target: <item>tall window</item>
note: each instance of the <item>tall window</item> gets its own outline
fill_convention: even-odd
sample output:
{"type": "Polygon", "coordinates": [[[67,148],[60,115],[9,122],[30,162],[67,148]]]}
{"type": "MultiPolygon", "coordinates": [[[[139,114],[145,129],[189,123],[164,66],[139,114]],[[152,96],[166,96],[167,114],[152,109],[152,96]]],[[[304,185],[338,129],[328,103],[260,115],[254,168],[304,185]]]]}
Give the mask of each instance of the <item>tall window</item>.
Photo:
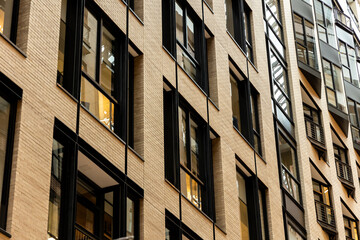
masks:
{"type": "Polygon", "coordinates": [[[253,62],[253,57],[251,25],[251,10],[247,4],[244,0],[239,1],[231,0],[226,0],[225,3],[227,29],[228,31],[243,50],[247,55],[249,59],[253,62]]]}
{"type": "Polygon", "coordinates": [[[343,216],[344,222],[345,232],[345,236],[347,240],[357,240],[359,239],[359,235],[358,224],[355,220],[345,216],[343,216]]]}
{"type": "Polygon", "coordinates": [[[205,33],[203,33],[202,28],[201,20],[185,1],[179,0],[163,0],[163,45],[172,55],[176,57],[178,63],[191,79],[194,80],[206,93],[208,90],[208,80],[206,79],[207,63],[206,55],[207,47],[205,39],[205,33]]]}
{"type": "Polygon", "coordinates": [[[327,43],[335,48],[337,48],[336,42],[336,38],[334,24],[334,20],[332,7],[327,5],[323,2],[319,0],[315,0],[315,6],[316,18],[318,25],[318,31],[320,40],[321,40],[327,43]]]}
{"type": "Polygon", "coordinates": [[[275,0],[266,0],[265,3],[266,10],[265,11],[266,19],[272,31],[273,31],[280,41],[283,41],[283,30],[281,20],[279,1],[275,0]]]}
{"type": "Polygon", "coordinates": [[[346,103],[346,99],[344,87],[342,77],[342,72],[340,68],[333,64],[323,59],[323,68],[325,79],[327,98],[328,103],[338,109],[345,113],[347,112],[346,103]]]}
{"type": "Polygon", "coordinates": [[[313,187],[315,203],[317,218],[318,222],[322,225],[324,224],[325,226],[329,225],[333,227],[335,227],[335,220],[334,211],[331,202],[330,197],[329,186],[322,183],[318,181],[313,179],[313,187]]]}
{"type": "Polygon", "coordinates": [[[195,206],[207,214],[210,218],[214,217],[213,195],[212,174],[212,139],[207,135],[213,132],[207,133],[207,123],[182,100],[180,100],[180,106],[175,106],[175,94],[173,90],[164,90],[164,140],[165,162],[165,175],[167,180],[173,185],[180,190],[183,195],[195,206]],[[177,113],[178,119],[175,118],[177,113]]]}
{"type": "Polygon", "coordinates": [[[314,28],[313,24],[296,14],[293,14],[295,31],[296,45],[298,60],[306,64],[315,69],[317,69],[318,68],[316,52],[316,45],[314,32],[314,28]]]}
{"type": "Polygon", "coordinates": [[[357,61],[355,51],[356,50],[345,43],[341,41],[339,41],[339,47],[340,57],[342,65],[342,69],[343,75],[345,80],[351,83],[357,87],[359,87],[359,78],[357,70],[357,61]]]}
{"type": "Polygon", "coordinates": [[[300,183],[298,174],[298,170],[296,153],[295,149],[289,141],[279,132],[278,141],[280,158],[282,166],[282,184],[283,188],[287,190],[287,191],[297,202],[301,203],[300,192],[300,183]]]}
{"type": "Polygon", "coordinates": [[[353,179],[352,174],[351,167],[348,161],[347,153],[347,149],[345,149],[335,144],[333,145],[334,151],[334,155],[337,173],[340,180],[345,181],[345,184],[348,184],[353,185],[353,179]]]}
{"type": "Polygon", "coordinates": [[[15,42],[16,36],[17,20],[18,10],[19,0],[7,0],[5,1],[0,1],[0,32],[12,41],[15,42]]]}
{"type": "Polygon", "coordinates": [[[249,82],[241,76],[240,80],[235,74],[230,71],[231,95],[232,100],[233,120],[233,125],[254,147],[257,152],[261,155],[261,147],[260,130],[259,123],[258,100],[258,94],[255,89],[251,84],[249,93],[248,86],[249,82]]]}
{"type": "Polygon", "coordinates": [[[61,3],[61,11],[60,26],[58,54],[58,58],[57,77],[57,81],[60,85],[64,86],[63,80],[64,76],[64,71],[65,51],[65,46],[66,26],[66,16],[67,0],[62,0],[61,3]]]}
{"type": "Polygon", "coordinates": [[[353,141],[358,144],[360,144],[360,104],[348,98],[348,104],[349,116],[351,124],[351,126],[353,141]]]}
{"type": "MultiPolygon", "coordinates": [[[[102,157],[92,149],[88,149],[94,156],[86,152],[78,151],[77,156],[77,164],[75,164],[74,151],[75,143],[61,132],[56,128],[54,132],[52,163],[50,190],[48,224],[48,235],[49,239],[73,239],[72,232],[75,232],[75,239],[102,239],[107,240],[125,237],[133,237],[130,239],[139,239],[139,194],[132,189],[138,189],[138,185],[129,187],[121,181],[117,180],[120,176],[115,177],[114,172],[115,167],[111,168],[112,176],[107,173],[111,170],[98,165],[100,160],[102,164],[107,160],[103,159],[99,160],[102,157]],[[75,189],[76,195],[72,194],[75,189]]],[[[82,145],[82,149],[86,146],[82,145]]]]}
{"type": "Polygon", "coordinates": [[[248,208],[247,199],[245,178],[239,173],[237,173],[237,180],[238,194],[240,209],[240,219],[241,225],[240,224],[241,235],[241,239],[249,239],[249,218],[248,213],[249,215],[248,208]]]}

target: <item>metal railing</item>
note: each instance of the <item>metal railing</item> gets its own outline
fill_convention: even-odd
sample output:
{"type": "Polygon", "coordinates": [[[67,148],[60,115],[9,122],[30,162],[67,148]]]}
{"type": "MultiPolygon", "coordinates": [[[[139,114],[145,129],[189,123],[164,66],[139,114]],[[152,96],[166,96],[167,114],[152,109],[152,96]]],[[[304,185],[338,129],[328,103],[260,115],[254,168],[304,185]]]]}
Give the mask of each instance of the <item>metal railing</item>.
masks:
{"type": "Polygon", "coordinates": [[[82,229],[81,227],[75,226],[75,240],[98,240],[98,238],[93,235],[92,234],[87,232],[87,231],[82,229]]]}
{"type": "Polygon", "coordinates": [[[310,120],[305,118],[306,132],[308,137],[324,146],[325,146],[325,142],[324,133],[323,127],[321,125],[314,122],[310,120]]]}
{"type": "Polygon", "coordinates": [[[351,167],[349,164],[342,162],[338,160],[336,160],[336,165],[337,173],[338,177],[350,183],[351,184],[353,184],[353,178],[352,174],[351,167]]]}
{"type": "Polygon", "coordinates": [[[332,207],[319,201],[315,200],[315,204],[317,217],[317,220],[320,222],[335,228],[336,227],[335,222],[335,220],[334,211],[332,207]]]}
{"type": "Polygon", "coordinates": [[[339,21],[340,22],[346,26],[350,28],[351,28],[351,22],[350,17],[349,17],[342,12],[335,8],[334,9],[334,16],[335,20],[339,21]]]}

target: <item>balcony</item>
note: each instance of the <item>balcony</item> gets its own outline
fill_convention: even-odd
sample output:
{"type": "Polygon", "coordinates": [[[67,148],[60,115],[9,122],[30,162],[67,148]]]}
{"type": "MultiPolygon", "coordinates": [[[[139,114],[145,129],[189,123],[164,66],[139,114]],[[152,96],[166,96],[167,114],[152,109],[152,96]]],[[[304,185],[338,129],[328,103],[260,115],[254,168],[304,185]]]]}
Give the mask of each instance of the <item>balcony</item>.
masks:
{"type": "Polygon", "coordinates": [[[323,127],[319,124],[316,123],[309,119],[305,118],[305,119],[306,130],[307,136],[312,143],[321,148],[325,150],[325,145],[324,132],[323,127]]]}
{"type": "Polygon", "coordinates": [[[351,30],[351,22],[350,17],[347,16],[342,12],[335,8],[334,11],[334,17],[336,21],[337,22],[341,24],[351,30]]]}
{"type": "Polygon", "coordinates": [[[331,234],[336,234],[336,227],[335,220],[334,211],[332,207],[319,201],[315,200],[315,204],[317,217],[318,224],[319,223],[325,231],[331,234]]]}
{"type": "Polygon", "coordinates": [[[344,185],[348,190],[348,194],[351,195],[352,195],[354,190],[353,179],[351,168],[351,167],[349,164],[342,162],[338,160],[335,160],[337,173],[339,179],[344,185]]]}

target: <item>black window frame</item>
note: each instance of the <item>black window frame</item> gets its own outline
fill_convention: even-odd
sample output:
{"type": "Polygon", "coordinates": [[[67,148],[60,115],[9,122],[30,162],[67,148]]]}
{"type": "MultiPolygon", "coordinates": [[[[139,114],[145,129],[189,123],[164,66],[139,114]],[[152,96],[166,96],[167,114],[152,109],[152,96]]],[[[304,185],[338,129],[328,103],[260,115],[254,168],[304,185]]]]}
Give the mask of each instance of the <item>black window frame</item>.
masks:
{"type": "MultiPolygon", "coordinates": [[[[358,238],[360,237],[359,232],[359,225],[358,221],[354,219],[347,216],[343,215],[344,222],[347,221],[348,221],[349,225],[351,226],[351,222],[352,223],[354,222],[356,225],[358,237],[357,235],[357,239],[358,238]]],[[[351,238],[350,238],[345,235],[346,239],[347,240],[355,240],[354,235],[353,237],[353,232],[351,227],[350,228],[346,226],[345,225],[344,223],[345,232],[346,230],[350,230],[351,234],[351,238]]]]}
{"type": "Polygon", "coordinates": [[[296,54],[298,61],[303,63],[310,67],[311,68],[317,70],[319,69],[318,57],[317,52],[317,42],[315,36],[316,32],[315,31],[314,24],[306,19],[306,18],[294,12],[293,12],[294,32],[295,43],[296,49],[296,54]],[[306,31],[306,23],[311,24],[314,36],[314,62],[315,66],[311,66],[310,63],[309,51],[308,46],[308,39],[306,31]],[[301,19],[302,31],[303,29],[304,44],[301,43],[297,41],[295,23],[295,16],[296,16],[301,19]],[[298,49],[297,45],[299,45],[305,49],[306,53],[306,62],[301,62],[303,61],[299,60],[298,53],[298,49]]]}
{"type": "Polygon", "coordinates": [[[209,88],[207,68],[208,68],[207,53],[207,44],[205,36],[205,32],[207,31],[206,27],[202,18],[198,16],[189,3],[185,0],[162,0],[162,46],[171,56],[174,60],[178,62],[178,65],[186,74],[201,90],[207,94],[209,94],[209,88]],[[177,50],[178,46],[196,66],[196,75],[195,79],[181,66],[179,62],[177,50]],[[183,44],[179,42],[176,36],[176,3],[180,6],[183,11],[183,44]],[[190,18],[194,26],[194,40],[195,56],[192,56],[187,49],[187,15],[190,18]]]}
{"type": "Polygon", "coordinates": [[[263,0],[264,10],[264,19],[268,28],[270,28],[280,43],[285,47],[284,45],[283,38],[284,40],[283,26],[281,17],[282,15],[281,5],[280,1],[277,1],[277,9],[280,19],[276,16],[266,2],[266,0],[263,0]],[[266,17],[268,12],[275,21],[279,27],[280,29],[280,36],[276,34],[276,32],[273,28],[269,21],[266,17]]]}
{"type": "Polygon", "coordinates": [[[251,19],[252,11],[248,4],[247,4],[245,0],[232,0],[233,19],[234,33],[234,37],[228,30],[228,32],[243,51],[251,62],[254,63],[253,45],[252,40],[252,36],[251,19]],[[246,32],[248,32],[248,36],[246,36],[246,32]]]}
{"type": "Polygon", "coordinates": [[[12,14],[11,23],[10,36],[6,36],[4,33],[0,33],[0,35],[6,39],[11,41],[12,43],[16,44],[17,36],[18,25],[19,13],[20,0],[14,0],[13,3],[12,14]]]}
{"type": "Polygon", "coordinates": [[[342,69],[343,75],[343,80],[349,83],[358,88],[360,87],[359,83],[360,83],[358,68],[358,64],[356,52],[356,45],[355,43],[355,47],[350,46],[350,45],[343,41],[339,39],[338,42],[339,50],[340,60],[342,67],[342,68],[346,68],[348,70],[350,77],[350,82],[345,79],[344,75],[344,71],[342,69]],[[351,67],[349,53],[349,48],[350,48],[354,50],[354,56],[356,65],[356,69],[352,70],[351,67]],[[345,65],[341,60],[340,46],[341,44],[345,46],[345,53],[348,65],[345,65]],[[358,86],[355,85],[353,81],[354,81],[353,75],[352,71],[356,71],[356,72],[358,79],[358,86]]]}
{"type": "MultiPolygon", "coordinates": [[[[337,45],[336,38],[337,40],[336,34],[335,23],[335,19],[334,14],[333,7],[328,5],[327,3],[322,0],[314,0],[314,2],[317,1],[321,4],[321,9],[323,18],[322,20],[324,23],[324,25],[323,25],[318,22],[317,21],[316,13],[316,9],[313,10],[315,10],[315,20],[318,26],[319,26],[325,30],[326,39],[326,43],[330,46],[331,46],[336,49],[337,49],[337,45]],[[329,42],[328,29],[329,24],[328,26],[325,16],[324,6],[329,8],[330,9],[331,9],[333,20],[333,27],[335,43],[336,46],[332,46],[329,42]]],[[[319,36],[319,40],[324,41],[320,38],[319,36]]],[[[315,4],[314,3],[314,8],[315,8],[315,4]]]]}
{"type": "MultiPolygon", "coordinates": [[[[348,97],[347,98],[348,110],[349,116],[349,120],[351,127],[351,129],[355,128],[360,134],[360,111],[357,110],[360,109],[360,103],[348,97]],[[357,126],[353,124],[350,117],[349,102],[353,102],[354,106],[355,115],[357,124],[357,126]]],[[[357,143],[357,144],[360,144],[360,142],[358,143],[354,138],[353,129],[352,131],[353,141],[357,143]]]]}
{"type": "Polygon", "coordinates": [[[167,209],[165,209],[165,229],[169,231],[170,235],[170,240],[175,240],[182,239],[182,236],[186,236],[189,240],[201,240],[203,239],[199,236],[192,230],[174,215],[167,209]]]}
{"type": "MultiPolygon", "coordinates": [[[[77,135],[55,118],[55,123],[53,139],[64,146],[64,158],[62,164],[62,175],[65,176],[60,184],[61,186],[61,197],[59,227],[59,240],[74,239],[76,226],[76,206],[78,197],[77,194],[77,182],[82,174],[78,169],[78,153],[80,152],[92,162],[105,172],[108,176],[114,179],[119,184],[104,189],[117,189],[114,192],[114,203],[118,201],[118,204],[114,204],[113,231],[114,238],[126,236],[127,232],[126,220],[127,206],[127,198],[131,199],[134,203],[134,222],[135,240],[140,239],[140,200],[143,198],[144,192],[140,187],[94,149],[81,138],[76,139],[77,135]]],[[[89,183],[89,178],[86,183],[89,183]]]]}

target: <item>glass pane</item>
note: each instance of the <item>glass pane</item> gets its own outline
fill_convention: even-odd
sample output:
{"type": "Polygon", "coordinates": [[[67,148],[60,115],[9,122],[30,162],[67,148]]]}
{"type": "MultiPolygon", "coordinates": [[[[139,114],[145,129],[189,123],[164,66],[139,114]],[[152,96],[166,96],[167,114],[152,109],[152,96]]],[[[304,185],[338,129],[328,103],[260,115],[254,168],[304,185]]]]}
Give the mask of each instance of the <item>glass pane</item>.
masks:
{"type": "Polygon", "coordinates": [[[14,0],[5,0],[7,1],[2,0],[1,2],[0,0],[0,32],[4,34],[6,37],[10,38],[11,28],[12,21],[13,9],[14,0]]]}
{"type": "Polygon", "coordinates": [[[247,204],[246,187],[246,183],[244,177],[239,173],[237,173],[237,182],[238,196],[240,200],[246,204],[247,204]]]}
{"type": "Polygon", "coordinates": [[[317,192],[321,192],[321,189],[320,184],[314,181],[313,182],[313,190],[317,192]]]}
{"type": "Polygon", "coordinates": [[[95,80],[96,78],[96,59],[97,37],[97,25],[98,23],[95,17],[89,12],[87,8],[85,8],[84,13],[84,17],[83,38],[82,61],[82,70],[95,80]]]}
{"type": "Polygon", "coordinates": [[[349,47],[348,48],[348,52],[349,62],[351,73],[352,80],[351,82],[356,85],[359,81],[359,79],[357,69],[357,65],[356,61],[355,50],[353,48],[349,47]]]}
{"type": "Polygon", "coordinates": [[[201,208],[200,186],[199,185],[194,179],[191,179],[191,184],[192,188],[191,193],[191,202],[199,208],[201,208]]]}
{"type": "Polygon", "coordinates": [[[288,234],[289,240],[304,240],[304,238],[300,236],[292,226],[288,224],[288,234]]]}
{"type": "Polygon", "coordinates": [[[274,93],[274,97],[279,105],[284,111],[286,114],[290,115],[290,103],[285,96],[280,90],[277,86],[277,84],[274,84],[273,87],[274,93]]]}
{"type": "Polygon", "coordinates": [[[198,125],[191,119],[190,123],[191,129],[190,128],[191,147],[191,170],[194,175],[200,177],[199,164],[199,140],[198,125]]]}
{"type": "Polygon", "coordinates": [[[240,199],[240,212],[241,230],[241,239],[247,240],[250,239],[249,236],[249,229],[248,212],[247,205],[243,202],[240,199]]]}
{"type": "Polygon", "coordinates": [[[190,58],[184,50],[178,45],[177,46],[177,61],[179,64],[185,71],[193,80],[196,80],[196,65],[190,58]]]}
{"type": "Polygon", "coordinates": [[[226,11],[225,15],[226,19],[227,29],[233,37],[234,35],[235,37],[234,30],[234,24],[233,13],[233,9],[232,0],[225,0],[225,11],[226,11]]]}
{"type": "Polygon", "coordinates": [[[271,51],[271,64],[273,80],[277,80],[276,81],[283,91],[287,94],[288,94],[287,78],[285,70],[275,55],[271,51]]]}
{"type": "Polygon", "coordinates": [[[77,201],[76,214],[76,223],[85,229],[89,232],[93,234],[94,234],[95,222],[95,214],[93,211],[82,204],[78,202],[77,201]]]}
{"type": "Polygon", "coordinates": [[[114,104],[104,95],[99,91],[88,81],[82,76],[81,83],[81,104],[89,111],[98,119],[110,129],[113,130],[114,122],[114,104]]]}
{"type": "Polygon", "coordinates": [[[342,72],[340,68],[334,65],[333,67],[333,71],[335,87],[337,100],[338,105],[338,109],[344,112],[347,112],[346,103],[346,98],[345,93],[342,76],[342,72]]]}
{"type": "Polygon", "coordinates": [[[331,66],[329,62],[325,60],[323,60],[323,68],[325,79],[326,86],[332,88],[330,89],[334,89],[333,83],[332,76],[331,66]]]}
{"type": "Polygon", "coordinates": [[[332,9],[324,5],[324,10],[326,27],[327,29],[328,43],[335,48],[337,47],[336,41],[337,42],[335,34],[334,25],[334,20],[333,13],[332,9]]]}
{"type": "Polygon", "coordinates": [[[115,58],[114,50],[115,42],[115,38],[104,26],[103,31],[102,37],[101,58],[101,67],[100,84],[103,89],[110,95],[113,95],[114,91],[114,86],[115,58]]]}
{"type": "Polygon", "coordinates": [[[303,26],[302,22],[302,18],[301,18],[295,14],[294,15],[294,21],[295,33],[296,41],[301,44],[304,45],[305,45],[305,39],[303,26]]]}
{"type": "Polygon", "coordinates": [[[113,232],[113,192],[107,192],[109,193],[105,193],[104,200],[104,239],[108,240],[112,240],[113,232]]]}
{"type": "Polygon", "coordinates": [[[180,171],[181,189],[181,193],[185,195],[188,199],[191,199],[191,184],[190,177],[181,167],[180,171]]]}
{"type": "Polygon", "coordinates": [[[313,25],[309,22],[305,20],[306,37],[307,41],[307,47],[309,62],[308,64],[312,67],[316,69],[317,69],[317,65],[316,50],[316,46],[314,34],[314,29],[313,25]]]}
{"type": "Polygon", "coordinates": [[[237,82],[232,75],[230,75],[231,85],[231,95],[232,103],[233,121],[233,126],[236,127],[241,133],[240,115],[239,95],[238,85],[237,82]]]}
{"type": "Polygon", "coordinates": [[[247,40],[250,44],[251,42],[251,32],[250,23],[251,25],[250,18],[250,11],[247,6],[244,6],[244,12],[243,14],[245,30],[245,40],[247,40]]]}
{"type": "Polygon", "coordinates": [[[314,3],[315,3],[315,7],[316,17],[317,23],[323,26],[325,26],[324,21],[323,11],[322,8],[322,4],[319,0],[315,0],[314,3]]]}
{"type": "Polygon", "coordinates": [[[352,133],[353,141],[358,144],[360,144],[360,132],[358,128],[352,127],[352,133]]]}
{"type": "Polygon", "coordinates": [[[335,92],[332,90],[327,88],[327,93],[328,103],[334,106],[335,108],[336,106],[336,101],[335,92]]]}
{"type": "Polygon", "coordinates": [[[279,136],[279,146],[281,161],[284,166],[290,171],[295,178],[297,178],[297,170],[295,152],[293,148],[288,144],[281,134],[279,136]]]}
{"type": "Polygon", "coordinates": [[[345,81],[351,82],[350,70],[346,67],[344,66],[342,67],[344,80],[347,80],[345,81]]]}
{"type": "Polygon", "coordinates": [[[346,47],[344,43],[340,41],[339,42],[339,51],[340,55],[341,63],[346,66],[349,66],[347,58],[346,49],[346,47]]]}
{"type": "Polygon", "coordinates": [[[354,240],[358,240],[358,234],[357,223],[353,221],[352,224],[353,238],[354,240]]]}
{"type": "Polygon", "coordinates": [[[182,44],[184,44],[184,39],[183,30],[184,32],[183,23],[183,10],[176,1],[175,3],[176,17],[176,37],[178,41],[182,44]]]}
{"type": "Polygon", "coordinates": [[[279,38],[280,40],[284,40],[282,38],[281,29],[280,25],[278,23],[270,12],[270,10],[266,9],[266,19],[269,24],[274,32],[279,38]]]}
{"type": "Polygon", "coordinates": [[[298,60],[306,64],[308,64],[307,61],[307,53],[306,48],[299,44],[296,44],[297,50],[297,52],[298,60]]]}
{"type": "MultiPolygon", "coordinates": [[[[52,166],[51,173],[50,192],[49,204],[48,219],[48,232],[49,238],[53,238],[58,239],[59,235],[59,229],[61,198],[61,193],[62,171],[62,166],[64,154],[64,146],[57,141],[53,139],[52,158],[52,166]]],[[[0,117],[1,119],[1,114],[0,117]]]]}
{"type": "Polygon", "coordinates": [[[270,9],[271,11],[278,20],[280,20],[280,13],[278,9],[279,8],[279,4],[277,0],[265,0],[265,2],[270,9]]]}
{"type": "Polygon", "coordinates": [[[251,111],[252,123],[253,129],[254,129],[259,132],[258,126],[259,127],[257,123],[258,123],[257,115],[258,111],[258,108],[256,102],[257,104],[257,95],[253,92],[252,91],[251,98],[251,111]]]}
{"type": "Polygon", "coordinates": [[[322,187],[323,199],[323,203],[324,203],[330,206],[330,199],[329,192],[329,188],[325,186],[322,187]]]}
{"type": "Polygon", "coordinates": [[[355,107],[355,102],[353,101],[348,99],[348,109],[350,121],[352,125],[357,126],[357,119],[355,107]]]}
{"type": "Polygon", "coordinates": [[[185,111],[183,111],[179,106],[179,143],[180,159],[180,163],[184,165],[185,166],[187,166],[187,157],[186,152],[187,154],[186,145],[187,139],[186,135],[187,129],[186,125],[187,119],[185,111]]]}
{"type": "MultiPolygon", "coordinates": [[[[58,73],[57,79],[58,83],[63,84],[64,64],[65,43],[66,29],[66,14],[67,0],[62,0],[61,8],[61,12],[60,31],[59,41],[58,52],[58,65],[57,69],[58,73]]],[[[0,11],[1,13],[1,9],[0,11]]]]}
{"type": "Polygon", "coordinates": [[[135,226],[134,228],[135,220],[135,203],[131,199],[127,198],[127,225],[126,227],[127,231],[126,236],[130,237],[135,235],[135,226]]]}
{"type": "Polygon", "coordinates": [[[193,21],[187,16],[187,30],[188,44],[187,49],[191,56],[195,58],[195,30],[193,21]]]}
{"type": "Polygon", "coordinates": [[[293,196],[296,201],[300,202],[300,190],[298,185],[293,178],[283,167],[282,172],[282,184],[285,189],[293,196]]]}
{"type": "Polygon", "coordinates": [[[327,42],[327,39],[326,32],[325,28],[319,25],[318,26],[318,31],[320,40],[321,40],[325,42],[327,42]]]}

